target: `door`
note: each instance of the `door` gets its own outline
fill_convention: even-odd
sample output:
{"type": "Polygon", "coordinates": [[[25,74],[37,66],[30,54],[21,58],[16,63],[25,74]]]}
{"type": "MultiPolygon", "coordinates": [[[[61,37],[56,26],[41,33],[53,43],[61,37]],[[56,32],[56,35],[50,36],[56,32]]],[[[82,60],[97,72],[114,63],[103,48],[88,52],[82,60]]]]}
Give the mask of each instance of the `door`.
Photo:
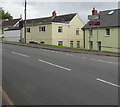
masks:
{"type": "Polygon", "coordinates": [[[70,47],[73,47],[73,41],[70,41],[70,47]]]}
{"type": "Polygon", "coordinates": [[[101,41],[99,41],[98,44],[98,50],[101,51],[101,41]]]}
{"type": "Polygon", "coordinates": [[[77,48],[80,48],[80,41],[77,41],[77,48]]]}

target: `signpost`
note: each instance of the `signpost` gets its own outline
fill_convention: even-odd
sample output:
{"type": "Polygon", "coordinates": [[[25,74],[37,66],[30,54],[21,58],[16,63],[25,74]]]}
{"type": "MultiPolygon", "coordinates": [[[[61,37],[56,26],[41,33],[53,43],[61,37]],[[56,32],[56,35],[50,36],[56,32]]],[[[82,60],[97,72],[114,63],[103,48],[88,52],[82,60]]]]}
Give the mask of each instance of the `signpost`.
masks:
{"type": "Polygon", "coordinates": [[[89,21],[89,25],[92,26],[99,26],[100,25],[100,21],[89,21]]]}
{"type": "MultiPolygon", "coordinates": [[[[89,27],[90,31],[88,32],[92,32],[91,31],[91,26],[97,26],[97,50],[99,50],[98,45],[98,26],[100,26],[100,21],[99,20],[100,16],[98,15],[88,15],[88,21],[89,19],[88,25],[89,23],[90,29],[89,27]]],[[[91,33],[89,33],[89,41],[91,44],[91,33]]],[[[89,47],[91,50],[90,46],[89,47]]],[[[90,45],[90,44],[89,43],[89,45],[90,45]]]]}
{"type": "Polygon", "coordinates": [[[99,19],[99,15],[88,15],[88,20],[92,21],[97,20],[99,19]]]}
{"type": "Polygon", "coordinates": [[[24,12],[25,16],[24,25],[24,41],[26,44],[26,7],[27,3],[26,0],[25,1],[25,8],[24,12]]]}

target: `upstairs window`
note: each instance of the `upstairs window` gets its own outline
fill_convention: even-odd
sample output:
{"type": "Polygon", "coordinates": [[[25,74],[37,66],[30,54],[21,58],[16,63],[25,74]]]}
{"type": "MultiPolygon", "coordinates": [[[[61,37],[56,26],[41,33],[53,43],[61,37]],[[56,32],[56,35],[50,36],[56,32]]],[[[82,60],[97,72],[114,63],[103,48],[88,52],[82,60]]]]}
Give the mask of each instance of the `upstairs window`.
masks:
{"type": "Polygon", "coordinates": [[[58,29],[59,34],[60,33],[63,32],[63,27],[59,26],[58,29]]]}
{"type": "Polygon", "coordinates": [[[111,11],[107,14],[110,15],[111,15],[115,12],[113,11],[111,11]]]}
{"type": "Polygon", "coordinates": [[[30,28],[27,28],[27,32],[30,33],[30,28]]]}
{"type": "Polygon", "coordinates": [[[45,32],[46,28],[45,30],[45,26],[41,27],[39,27],[39,32],[45,32]]]}
{"type": "Polygon", "coordinates": [[[110,34],[110,29],[106,29],[106,35],[109,36],[110,34]]]}
{"type": "Polygon", "coordinates": [[[76,30],[76,35],[79,35],[79,31],[80,31],[78,27],[76,30]]]}

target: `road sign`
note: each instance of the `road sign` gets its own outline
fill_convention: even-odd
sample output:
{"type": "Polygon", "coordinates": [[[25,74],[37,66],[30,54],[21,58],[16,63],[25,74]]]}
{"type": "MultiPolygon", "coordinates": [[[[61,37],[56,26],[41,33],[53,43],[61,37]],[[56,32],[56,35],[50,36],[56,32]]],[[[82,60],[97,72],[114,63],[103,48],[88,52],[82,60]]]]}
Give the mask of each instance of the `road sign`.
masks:
{"type": "Polygon", "coordinates": [[[93,21],[94,20],[98,20],[99,19],[99,15],[88,15],[88,20],[93,21]]]}
{"type": "Polygon", "coordinates": [[[92,26],[99,26],[100,25],[100,21],[89,21],[89,25],[92,26]]]}

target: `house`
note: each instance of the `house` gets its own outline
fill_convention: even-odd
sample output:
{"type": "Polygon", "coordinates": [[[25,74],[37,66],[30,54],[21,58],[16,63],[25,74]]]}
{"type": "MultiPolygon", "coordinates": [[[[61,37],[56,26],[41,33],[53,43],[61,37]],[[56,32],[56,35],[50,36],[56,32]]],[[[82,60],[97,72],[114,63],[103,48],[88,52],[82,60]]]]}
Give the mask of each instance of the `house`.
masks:
{"type": "MultiPolygon", "coordinates": [[[[83,23],[81,19],[77,13],[68,14],[64,15],[57,15],[55,11],[53,11],[51,16],[49,17],[40,18],[34,19],[29,19],[26,21],[27,25],[26,27],[27,33],[26,38],[26,42],[29,43],[30,41],[34,41],[38,43],[42,43],[52,45],[66,46],[71,47],[83,48],[83,33],[81,29],[83,27],[83,23]]],[[[23,33],[24,34],[24,28],[23,29],[22,35],[23,33]]],[[[23,34],[23,38],[24,38],[24,36],[23,34]]]]}
{"type": "Polygon", "coordinates": [[[4,41],[8,41],[19,42],[21,39],[22,35],[21,32],[22,34],[21,27],[19,25],[22,19],[20,18],[16,19],[10,20],[4,20],[2,23],[2,33],[4,36],[4,41]]]}
{"type": "Polygon", "coordinates": [[[118,41],[119,40],[119,36],[118,38],[120,31],[120,24],[118,19],[118,17],[119,19],[118,14],[120,14],[120,9],[116,9],[110,10],[101,11],[98,13],[96,9],[95,11],[95,7],[92,11],[92,15],[98,15],[99,17],[99,19],[98,19],[100,23],[100,25],[94,26],[95,25],[91,26],[90,23],[90,21],[86,23],[82,29],[84,33],[83,32],[84,40],[84,48],[87,49],[91,49],[101,51],[107,51],[116,52],[120,52],[120,45],[118,41]]]}

